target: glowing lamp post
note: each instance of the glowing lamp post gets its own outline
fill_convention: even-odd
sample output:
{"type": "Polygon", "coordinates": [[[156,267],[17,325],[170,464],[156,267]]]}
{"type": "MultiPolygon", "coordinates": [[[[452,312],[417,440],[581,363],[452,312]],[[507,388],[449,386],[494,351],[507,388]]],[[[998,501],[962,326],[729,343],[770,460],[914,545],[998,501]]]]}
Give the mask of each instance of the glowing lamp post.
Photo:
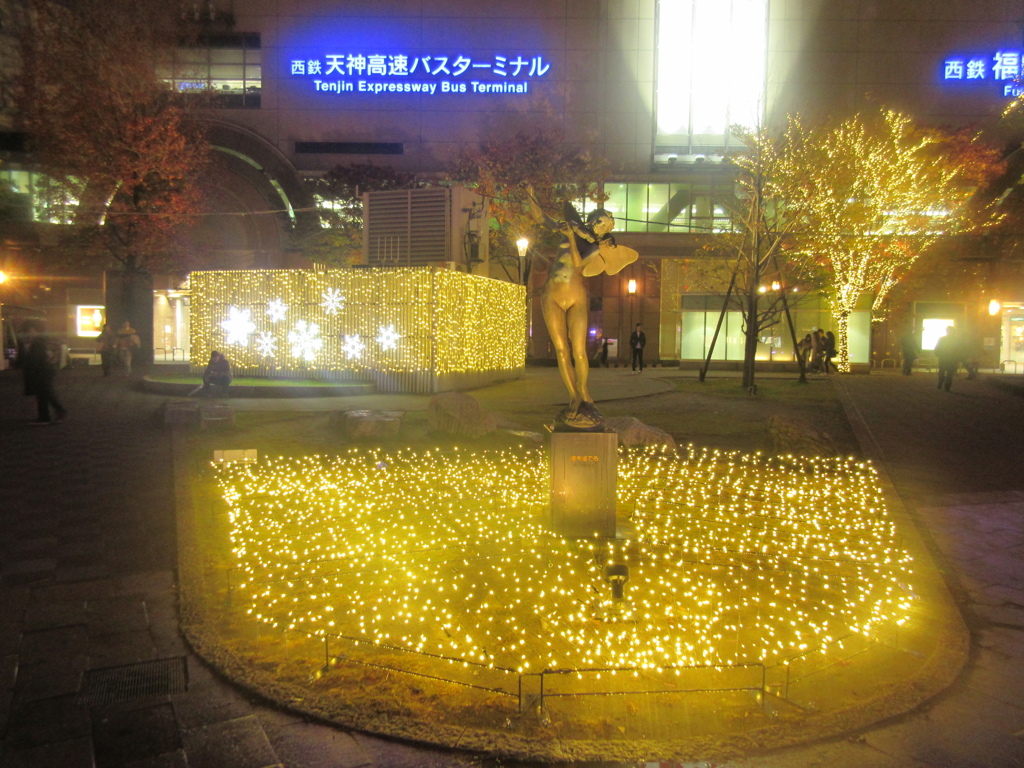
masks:
{"type": "Polygon", "coordinates": [[[525,237],[521,237],[516,242],[519,257],[520,271],[520,278],[523,285],[527,287],[526,310],[526,347],[527,355],[529,355],[530,344],[530,340],[532,336],[532,318],[530,297],[527,284],[528,280],[526,269],[526,257],[528,253],[530,243],[529,239],[525,237]]]}
{"type": "Polygon", "coordinates": [[[527,238],[523,237],[516,241],[520,263],[520,276],[525,285],[525,278],[524,274],[525,260],[528,250],[530,244],[527,238]]]}
{"type": "MultiPolygon", "coordinates": [[[[0,291],[0,370],[5,370],[8,366],[6,352],[7,336],[5,330],[5,321],[3,315],[3,295],[0,291]]],[[[0,288],[6,283],[8,276],[4,271],[0,270],[0,288]]]]}
{"type": "MultiPolygon", "coordinates": [[[[629,306],[630,310],[629,315],[630,319],[628,331],[630,334],[634,329],[634,299],[637,289],[637,281],[634,279],[629,279],[626,283],[626,290],[629,297],[629,306]]],[[[629,355],[631,355],[633,351],[629,350],[629,355]]],[[[630,337],[624,335],[627,339],[630,337]]]]}

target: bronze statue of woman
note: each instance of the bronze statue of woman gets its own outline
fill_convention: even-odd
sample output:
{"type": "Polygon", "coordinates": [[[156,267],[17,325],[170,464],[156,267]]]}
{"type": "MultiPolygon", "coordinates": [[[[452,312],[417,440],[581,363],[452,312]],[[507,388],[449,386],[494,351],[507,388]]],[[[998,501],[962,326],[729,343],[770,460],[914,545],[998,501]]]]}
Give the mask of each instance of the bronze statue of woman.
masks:
{"type": "Polygon", "coordinates": [[[589,302],[583,278],[605,273],[615,274],[638,258],[637,251],[617,245],[610,233],[615,224],[614,216],[602,209],[591,211],[585,224],[572,206],[566,203],[564,221],[558,221],[549,216],[541,209],[530,186],[524,184],[531,216],[537,224],[563,235],[563,241],[548,273],[541,297],[542,312],[554,347],[561,376],[570,396],[570,403],[555,419],[561,426],[573,429],[595,429],[604,421],[595,407],[588,388],[589,364],[586,348],[589,302]]]}

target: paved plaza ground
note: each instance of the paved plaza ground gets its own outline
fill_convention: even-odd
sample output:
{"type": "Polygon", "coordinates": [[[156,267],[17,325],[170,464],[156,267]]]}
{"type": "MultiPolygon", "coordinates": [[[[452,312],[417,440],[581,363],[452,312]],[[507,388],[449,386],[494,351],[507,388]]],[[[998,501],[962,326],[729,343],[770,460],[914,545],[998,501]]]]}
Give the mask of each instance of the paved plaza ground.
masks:
{"type": "MultiPolygon", "coordinates": [[[[505,762],[400,743],[314,724],[247,699],[204,667],[179,637],[176,604],[177,551],[171,439],[159,416],[166,397],[138,392],[127,378],[101,378],[97,367],[64,371],[57,384],[71,417],[55,427],[31,427],[32,402],[22,396],[17,372],[0,373],[0,768],[105,766],[214,768],[511,765],[505,762]],[[185,658],[188,682],[171,693],[106,704],[97,670],[151,660],[185,658]]],[[[951,393],[936,391],[933,376],[922,371],[908,378],[891,372],[830,379],[844,402],[862,454],[876,461],[892,485],[894,500],[914,520],[970,631],[970,658],[950,688],[915,711],[838,740],[810,743],[775,754],[738,757],[724,765],[746,768],[832,765],[865,768],[1024,766],[1024,384],[1013,377],[983,374],[973,382],[958,377],[951,393]]],[[[668,409],[680,396],[673,379],[696,375],[671,369],[648,369],[641,377],[614,369],[596,371],[591,386],[605,410],[627,413],[635,397],[668,409]]],[[[562,390],[556,369],[530,369],[525,381],[508,382],[473,392],[485,408],[512,414],[560,405],[562,390]]],[[[241,410],[332,410],[353,407],[423,410],[429,398],[393,395],[287,401],[232,399],[230,404],[241,410]]],[[[750,418],[749,401],[721,402],[720,419],[750,418]]],[[[676,434],[679,441],[699,440],[700,434],[676,434]]]]}

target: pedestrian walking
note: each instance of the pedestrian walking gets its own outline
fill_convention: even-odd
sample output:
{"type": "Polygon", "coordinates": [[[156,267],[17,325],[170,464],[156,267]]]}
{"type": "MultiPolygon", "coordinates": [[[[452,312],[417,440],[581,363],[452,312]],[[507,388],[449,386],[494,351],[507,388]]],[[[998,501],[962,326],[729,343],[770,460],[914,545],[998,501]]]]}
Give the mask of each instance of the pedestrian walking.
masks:
{"type": "Polygon", "coordinates": [[[825,374],[832,374],[832,358],[836,356],[837,352],[835,334],[831,331],[825,332],[824,341],[823,364],[825,374]]]}
{"type": "Polygon", "coordinates": [[[608,368],[609,343],[609,339],[605,338],[601,346],[601,355],[600,359],[602,367],[608,368]]]}
{"type": "Polygon", "coordinates": [[[33,425],[47,425],[65,419],[68,413],[56,396],[54,389],[54,383],[59,367],[59,354],[49,342],[44,333],[44,329],[40,321],[29,321],[23,329],[24,342],[23,353],[19,358],[18,363],[23,373],[25,394],[36,397],[37,415],[33,425]],[[55,413],[55,420],[51,414],[51,405],[55,413]]]}
{"type": "Polygon", "coordinates": [[[632,369],[634,373],[642,373],[644,366],[643,355],[643,351],[646,344],[646,337],[642,329],[642,323],[637,323],[635,329],[630,337],[630,347],[632,355],[632,369]]]}
{"type": "Polygon", "coordinates": [[[798,344],[797,351],[803,366],[805,369],[807,369],[812,347],[812,338],[809,332],[798,344]]]}
{"type": "Polygon", "coordinates": [[[118,365],[127,375],[131,375],[135,352],[141,345],[139,336],[128,320],[125,320],[116,335],[115,344],[118,365]]]}
{"type": "Polygon", "coordinates": [[[825,339],[823,329],[817,328],[811,336],[811,371],[817,373],[822,371],[825,346],[825,339]]]}
{"type": "Polygon", "coordinates": [[[956,330],[953,326],[948,326],[945,335],[936,343],[935,351],[938,361],[938,380],[937,389],[950,392],[952,381],[957,371],[962,354],[956,330]]]}
{"type": "Polygon", "coordinates": [[[103,376],[109,376],[114,365],[116,356],[117,336],[109,324],[104,324],[103,328],[96,342],[96,349],[100,356],[103,376]]]}
{"type": "Polygon", "coordinates": [[[902,371],[904,375],[911,375],[913,365],[919,354],[919,349],[917,341],[912,329],[908,329],[906,333],[901,337],[900,342],[902,361],[902,371]]]}
{"type": "Polygon", "coordinates": [[[969,333],[961,336],[960,340],[961,360],[966,373],[966,379],[971,380],[976,379],[980,366],[980,344],[977,339],[973,334],[969,333]]]}

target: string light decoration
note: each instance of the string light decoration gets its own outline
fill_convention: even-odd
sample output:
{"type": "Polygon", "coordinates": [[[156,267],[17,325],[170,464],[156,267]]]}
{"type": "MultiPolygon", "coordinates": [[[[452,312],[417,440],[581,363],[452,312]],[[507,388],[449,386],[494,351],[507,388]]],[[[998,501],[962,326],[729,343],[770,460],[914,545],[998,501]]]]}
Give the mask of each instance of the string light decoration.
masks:
{"type": "Polygon", "coordinates": [[[521,369],[525,364],[525,287],[461,272],[425,267],[321,270],[260,270],[195,272],[190,275],[193,360],[206,360],[211,350],[224,348],[229,337],[234,340],[230,357],[236,375],[335,378],[364,378],[369,373],[438,376],[521,369]],[[357,338],[362,348],[357,350],[352,340],[357,338]]]}
{"type": "Polygon", "coordinates": [[[872,310],[879,311],[888,293],[904,276],[920,255],[940,238],[980,224],[996,215],[994,205],[967,207],[975,191],[999,170],[998,152],[971,133],[945,134],[934,130],[924,131],[905,115],[886,109],[856,116],[836,125],[809,129],[792,117],[771,177],[792,206],[799,207],[799,226],[790,245],[793,253],[802,253],[827,279],[830,304],[837,335],[838,371],[849,371],[848,325],[850,316],[864,295],[872,296],[872,310]]]}
{"type": "Polygon", "coordinates": [[[631,512],[637,535],[627,539],[564,539],[542,526],[550,485],[546,453],[394,452],[356,450],[334,457],[283,458],[213,465],[219,491],[229,507],[232,572],[242,575],[234,592],[254,621],[316,637],[334,635],[519,673],[781,662],[798,654],[827,650],[845,636],[905,624],[914,598],[911,558],[901,546],[871,465],[848,459],[768,458],[690,448],[686,456],[657,450],[620,454],[618,496],[619,513],[631,512]],[[624,599],[615,599],[606,575],[613,564],[629,566],[624,599]]]}
{"type": "Polygon", "coordinates": [[[292,331],[288,335],[288,341],[291,348],[291,355],[295,358],[309,362],[314,362],[323,345],[323,340],[320,336],[320,329],[318,323],[308,323],[303,320],[299,320],[292,331]]]}
{"type": "Polygon", "coordinates": [[[327,314],[333,315],[338,313],[344,306],[345,298],[338,289],[333,288],[329,288],[323,293],[323,297],[322,305],[327,314]]]}
{"type": "Polygon", "coordinates": [[[262,332],[256,336],[254,343],[257,351],[261,356],[272,357],[276,354],[277,340],[273,335],[268,332],[262,332]]]}
{"type": "Polygon", "coordinates": [[[381,349],[385,351],[396,349],[401,336],[397,332],[393,324],[386,327],[380,327],[377,338],[377,342],[381,349]]]}
{"type": "Polygon", "coordinates": [[[251,311],[247,309],[240,309],[231,305],[228,309],[228,318],[219,323],[225,334],[225,344],[246,346],[249,342],[249,337],[256,327],[251,318],[251,311]]]}
{"type": "Polygon", "coordinates": [[[345,336],[343,340],[342,350],[346,358],[353,359],[358,359],[361,357],[366,345],[360,338],[358,334],[350,336],[345,336]]]}
{"type": "Polygon", "coordinates": [[[280,321],[284,319],[287,313],[287,308],[282,301],[278,299],[268,301],[266,315],[274,322],[280,321]]]}

